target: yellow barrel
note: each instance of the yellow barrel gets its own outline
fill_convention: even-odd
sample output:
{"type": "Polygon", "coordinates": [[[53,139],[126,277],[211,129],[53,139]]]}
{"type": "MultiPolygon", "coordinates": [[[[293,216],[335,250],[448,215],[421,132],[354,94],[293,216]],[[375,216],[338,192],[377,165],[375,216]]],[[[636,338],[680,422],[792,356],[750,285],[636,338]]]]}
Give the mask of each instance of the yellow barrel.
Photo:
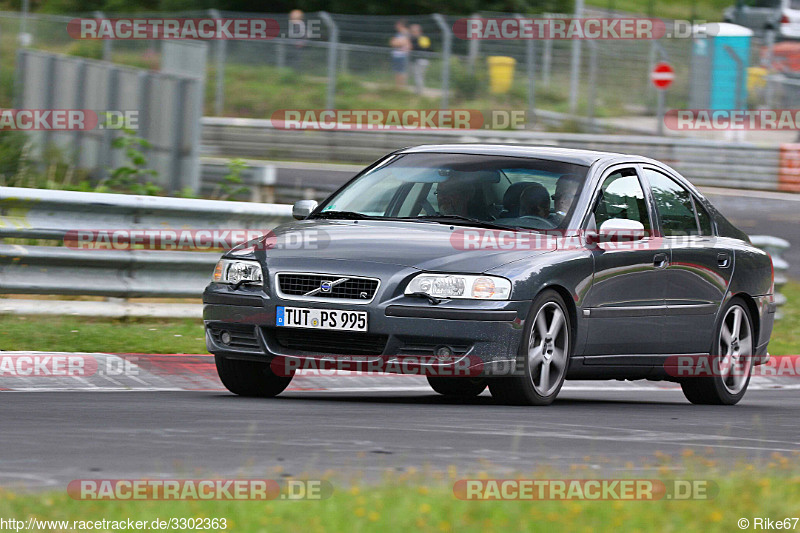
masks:
{"type": "Polygon", "coordinates": [[[748,75],[747,82],[748,92],[753,92],[762,89],[766,86],[766,80],[768,72],[766,68],[760,67],[751,67],[747,69],[748,75]]]}
{"type": "Polygon", "coordinates": [[[490,88],[490,92],[494,94],[500,94],[507,93],[512,85],[516,61],[513,57],[499,56],[489,56],[487,60],[489,68],[490,88]]]}

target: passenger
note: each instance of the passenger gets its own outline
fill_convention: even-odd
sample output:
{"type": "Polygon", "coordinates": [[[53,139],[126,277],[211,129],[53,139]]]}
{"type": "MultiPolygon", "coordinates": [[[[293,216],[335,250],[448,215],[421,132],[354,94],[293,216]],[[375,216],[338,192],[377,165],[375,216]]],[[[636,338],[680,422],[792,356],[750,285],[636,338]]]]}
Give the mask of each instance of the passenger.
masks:
{"type": "Polygon", "coordinates": [[[534,183],[525,188],[521,194],[520,199],[520,217],[537,217],[547,219],[550,213],[550,197],[546,188],[540,184],[534,183]]]}

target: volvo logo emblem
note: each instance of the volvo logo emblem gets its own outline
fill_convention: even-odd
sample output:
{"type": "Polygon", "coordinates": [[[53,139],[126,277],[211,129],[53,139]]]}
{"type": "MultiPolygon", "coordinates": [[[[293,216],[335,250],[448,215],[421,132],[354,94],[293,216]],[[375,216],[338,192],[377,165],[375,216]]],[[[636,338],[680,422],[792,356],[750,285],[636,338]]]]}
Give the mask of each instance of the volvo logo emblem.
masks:
{"type": "Polygon", "coordinates": [[[323,293],[330,293],[332,288],[332,282],[328,281],[322,281],[320,284],[320,291],[323,293]]]}

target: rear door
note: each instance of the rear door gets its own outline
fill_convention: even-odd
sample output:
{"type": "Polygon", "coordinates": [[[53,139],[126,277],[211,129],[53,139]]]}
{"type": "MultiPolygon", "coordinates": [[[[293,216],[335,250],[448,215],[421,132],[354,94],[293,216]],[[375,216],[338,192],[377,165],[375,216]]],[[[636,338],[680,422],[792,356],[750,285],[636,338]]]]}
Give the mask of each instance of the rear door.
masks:
{"type": "Polygon", "coordinates": [[[670,250],[672,259],[666,270],[666,301],[665,324],[667,331],[669,354],[707,353],[711,347],[715,319],[731,279],[734,258],[732,249],[725,247],[717,237],[712,220],[699,197],[694,194],[677,179],[655,166],[643,165],[643,173],[654,200],[661,234],[670,250]]]}

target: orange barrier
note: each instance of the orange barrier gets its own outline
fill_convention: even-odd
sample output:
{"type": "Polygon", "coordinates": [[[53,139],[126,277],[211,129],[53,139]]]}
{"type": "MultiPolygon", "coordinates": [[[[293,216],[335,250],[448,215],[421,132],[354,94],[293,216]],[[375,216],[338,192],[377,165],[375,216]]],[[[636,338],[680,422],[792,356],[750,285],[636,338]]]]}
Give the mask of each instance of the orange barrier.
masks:
{"type": "Polygon", "coordinates": [[[800,192],[800,144],[797,143],[781,144],[780,151],[778,190],[783,191],[796,192],[800,192]]]}

